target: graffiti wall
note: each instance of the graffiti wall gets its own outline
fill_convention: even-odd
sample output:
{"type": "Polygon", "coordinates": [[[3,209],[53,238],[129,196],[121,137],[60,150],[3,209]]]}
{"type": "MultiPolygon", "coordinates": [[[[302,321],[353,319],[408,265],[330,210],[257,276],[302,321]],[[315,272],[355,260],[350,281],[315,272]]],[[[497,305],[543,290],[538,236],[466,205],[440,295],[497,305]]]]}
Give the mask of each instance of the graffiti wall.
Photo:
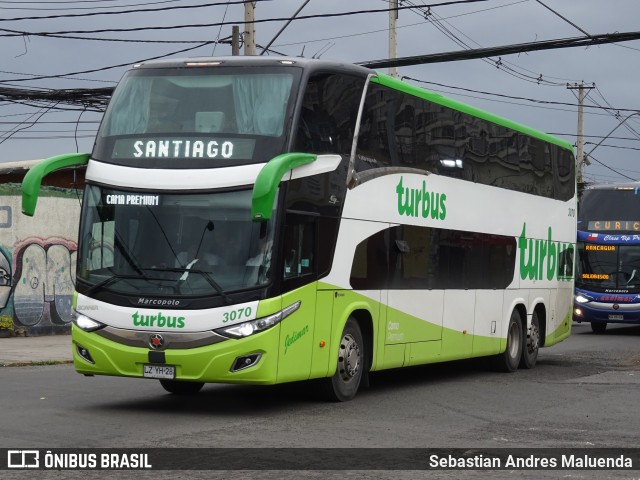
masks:
{"type": "Polygon", "coordinates": [[[38,335],[64,333],[70,332],[72,295],[74,291],[78,226],[80,210],[80,192],[74,189],[43,186],[35,215],[29,218],[21,213],[21,199],[20,184],[0,184],[0,324],[13,323],[13,331],[28,335],[38,335]]]}

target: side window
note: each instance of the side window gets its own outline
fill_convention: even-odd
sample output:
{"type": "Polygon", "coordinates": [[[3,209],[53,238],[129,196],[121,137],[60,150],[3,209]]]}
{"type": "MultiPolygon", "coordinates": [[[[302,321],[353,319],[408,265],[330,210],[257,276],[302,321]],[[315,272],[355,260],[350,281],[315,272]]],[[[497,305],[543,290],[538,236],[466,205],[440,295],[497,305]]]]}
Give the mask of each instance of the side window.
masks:
{"type": "Polygon", "coordinates": [[[389,259],[388,250],[388,238],[389,236],[388,229],[377,233],[359,243],[356,248],[351,269],[350,282],[351,286],[355,289],[365,290],[387,288],[387,279],[389,274],[388,263],[389,259]]]}
{"type": "Polygon", "coordinates": [[[317,230],[317,216],[294,213],[289,212],[287,215],[283,246],[283,280],[296,279],[311,276],[315,277],[315,258],[317,230]]]}
{"type": "Polygon", "coordinates": [[[553,145],[550,147],[554,170],[554,198],[565,201],[573,197],[575,190],[575,164],[574,159],[570,152],[557,146],[553,145]]]}
{"type": "Polygon", "coordinates": [[[516,239],[511,237],[461,231],[404,225],[400,225],[377,233],[364,240],[357,246],[351,269],[350,285],[355,289],[363,290],[387,288],[392,289],[485,289],[506,288],[513,280],[516,257],[516,239]]]}
{"type": "Polygon", "coordinates": [[[306,88],[296,136],[295,147],[296,151],[315,153],[331,153],[349,155],[351,150],[357,115],[365,79],[335,74],[316,74],[309,81],[306,88]]]}
{"type": "Polygon", "coordinates": [[[389,129],[389,118],[390,104],[393,100],[393,91],[373,83],[369,85],[362,115],[358,139],[356,158],[356,171],[362,171],[375,168],[386,167],[391,164],[390,137],[394,132],[389,129]]]}
{"type": "Polygon", "coordinates": [[[89,251],[87,257],[87,263],[86,267],[88,271],[99,270],[114,266],[114,242],[115,238],[114,221],[106,221],[99,223],[94,223],[92,229],[90,242],[88,247],[89,251]]]}

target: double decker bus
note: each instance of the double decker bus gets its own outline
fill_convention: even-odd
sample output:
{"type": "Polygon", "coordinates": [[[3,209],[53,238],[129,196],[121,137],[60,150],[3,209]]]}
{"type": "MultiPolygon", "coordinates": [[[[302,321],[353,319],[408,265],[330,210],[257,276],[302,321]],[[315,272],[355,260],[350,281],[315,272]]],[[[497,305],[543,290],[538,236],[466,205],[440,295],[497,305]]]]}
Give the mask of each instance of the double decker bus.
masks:
{"type": "Polygon", "coordinates": [[[534,367],[540,347],[553,345],[571,334],[576,197],[573,150],[567,142],[358,65],[297,58],[223,57],[148,62],[131,68],[117,86],[99,129],[92,153],[54,156],[31,170],[23,183],[23,212],[33,214],[42,177],[52,170],[87,164],[79,233],[72,338],[75,370],[84,375],[110,375],[157,379],[169,393],[195,393],[207,382],[266,384],[311,380],[330,400],[351,400],[373,371],[474,357],[489,357],[496,369],[507,371],[534,367]]]}
{"type": "Polygon", "coordinates": [[[574,320],[578,322],[589,322],[594,333],[605,333],[608,323],[619,323],[636,324],[640,322],[640,183],[626,183],[624,184],[606,184],[587,187],[581,194],[578,211],[577,262],[574,314],[574,320]]]}

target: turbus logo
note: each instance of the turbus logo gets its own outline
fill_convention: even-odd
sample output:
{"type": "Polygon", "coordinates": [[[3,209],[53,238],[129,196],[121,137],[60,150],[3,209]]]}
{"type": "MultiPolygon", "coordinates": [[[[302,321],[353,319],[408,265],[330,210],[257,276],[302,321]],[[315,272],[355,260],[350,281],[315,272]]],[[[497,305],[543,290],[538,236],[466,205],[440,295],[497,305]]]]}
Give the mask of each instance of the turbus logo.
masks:
{"type": "Polygon", "coordinates": [[[522,280],[528,279],[533,280],[552,280],[557,277],[560,280],[568,280],[572,278],[573,266],[573,255],[574,249],[572,244],[552,241],[552,228],[548,227],[548,233],[547,240],[529,239],[526,238],[526,223],[524,223],[521,235],[518,240],[518,246],[520,254],[520,275],[522,280]]]}
{"type": "Polygon", "coordinates": [[[436,220],[444,220],[446,216],[446,194],[427,191],[426,184],[423,180],[421,188],[405,188],[403,185],[403,177],[401,177],[399,182],[396,187],[398,214],[414,217],[430,218],[436,220]]]}
{"type": "Polygon", "coordinates": [[[179,316],[164,315],[160,312],[156,315],[142,315],[137,312],[135,312],[132,316],[134,326],[154,327],[184,328],[185,324],[185,317],[179,316]]]}

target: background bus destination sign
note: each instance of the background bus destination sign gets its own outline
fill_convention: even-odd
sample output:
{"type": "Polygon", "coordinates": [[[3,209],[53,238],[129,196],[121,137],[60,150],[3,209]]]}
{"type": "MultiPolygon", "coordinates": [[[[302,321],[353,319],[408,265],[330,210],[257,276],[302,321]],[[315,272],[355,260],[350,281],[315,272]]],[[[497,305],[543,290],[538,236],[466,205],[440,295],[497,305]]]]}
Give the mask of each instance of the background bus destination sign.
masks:
{"type": "Polygon", "coordinates": [[[188,137],[176,138],[156,137],[148,138],[132,138],[120,139],[115,142],[113,156],[117,158],[144,158],[155,159],[166,158],[213,159],[229,159],[248,160],[252,159],[255,145],[255,139],[229,139],[205,137],[188,137]]]}
{"type": "Polygon", "coordinates": [[[588,221],[588,231],[623,231],[627,232],[632,231],[640,231],[640,221],[636,220],[635,221],[627,220],[597,220],[593,221],[588,221]]]}

